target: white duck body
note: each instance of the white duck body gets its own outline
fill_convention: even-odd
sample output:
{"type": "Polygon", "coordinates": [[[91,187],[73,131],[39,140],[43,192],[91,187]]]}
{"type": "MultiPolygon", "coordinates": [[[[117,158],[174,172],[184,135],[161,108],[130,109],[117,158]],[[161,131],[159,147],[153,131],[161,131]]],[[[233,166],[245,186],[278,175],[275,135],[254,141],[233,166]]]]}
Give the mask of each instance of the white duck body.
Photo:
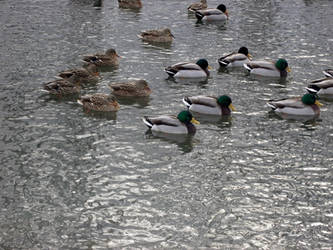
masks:
{"type": "Polygon", "coordinates": [[[161,116],[145,118],[144,117],[143,121],[147,126],[151,128],[152,131],[160,133],[177,134],[188,134],[188,129],[185,124],[179,121],[176,116],[166,115],[159,115],[161,116]]]}
{"type": "Polygon", "coordinates": [[[272,77],[281,77],[281,73],[280,72],[276,67],[274,63],[275,62],[261,60],[263,61],[250,61],[244,64],[244,66],[250,73],[250,74],[263,76],[272,77]]]}
{"type": "Polygon", "coordinates": [[[183,63],[178,63],[166,68],[165,70],[169,75],[174,77],[177,78],[204,78],[208,77],[209,72],[204,70],[198,65],[194,63],[193,63],[181,62],[183,63]]]}
{"type": "Polygon", "coordinates": [[[226,14],[221,11],[217,9],[205,9],[201,10],[197,10],[196,12],[199,14],[203,15],[201,21],[209,21],[207,22],[215,21],[213,22],[220,21],[227,21],[228,18],[226,14]]]}
{"type": "Polygon", "coordinates": [[[243,67],[244,64],[250,62],[249,58],[245,55],[240,53],[234,53],[227,55],[223,57],[222,57],[218,60],[220,65],[226,64],[225,68],[239,67],[243,67]],[[224,61],[226,62],[223,62],[224,61]]]}
{"type": "Polygon", "coordinates": [[[213,97],[205,96],[200,95],[202,96],[196,96],[188,97],[192,103],[188,104],[184,98],[183,101],[190,111],[203,114],[210,115],[222,115],[222,111],[220,106],[217,103],[217,99],[213,97]]]}

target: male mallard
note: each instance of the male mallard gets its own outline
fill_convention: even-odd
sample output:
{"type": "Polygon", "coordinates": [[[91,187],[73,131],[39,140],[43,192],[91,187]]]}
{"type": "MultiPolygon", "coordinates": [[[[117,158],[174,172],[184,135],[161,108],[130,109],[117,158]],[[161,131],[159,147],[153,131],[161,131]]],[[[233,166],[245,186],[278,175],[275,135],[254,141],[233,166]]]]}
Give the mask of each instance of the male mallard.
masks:
{"type": "Polygon", "coordinates": [[[88,55],[84,56],[83,60],[86,62],[94,64],[99,67],[114,66],[120,65],[119,64],[118,59],[120,56],[116,53],[115,49],[111,48],[106,51],[105,54],[101,54],[99,53],[91,55],[88,55]]]}
{"type": "Polygon", "coordinates": [[[165,68],[165,71],[169,76],[179,78],[205,78],[209,76],[209,70],[207,69],[211,69],[206,59],[199,59],[196,63],[184,62],[175,64],[171,66],[165,68]]]}
{"type": "Polygon", "coordinates": [[[142,8],[142,5],[141,0],[118,0],[119,6],[119,8],[125,8],[134,9],[138,9],[142,8]]]}
{"type": "Polygon", "coordinates": [[[63,78],[66,79],[72,78],[74,75],[80,82],[81,83],[92,83],[97,82],[99,78],[98,79],[99,73],[97,67],[93,64],[89,64],[87,67],[83,68],[72,69],[60,72],[58,75],[63,78]]]}
{"type": "Polygon", "coordinates": [[[287,77],[287,72],[290,72],[290,69],[286,60],[284,59],[279,59],[275,62],[267,61],[251,61],[247,63],[244,64],[244,66],[251,74],[263,76],[274,77],[287,77]]]}
{"type": "Polygon", "coordinates": [[[199,10],[195,11],[195,15],[199,21],[225,21],[227,20],[229,15],[225,5],[223,4],[219,4],[216,9],[207,9],[199,10]]]}
{"type": "Polygon", "coordinates": [[[322,95],[325,96],[329,95],[333,95],[333,78],[329,77],[325,77],[327,78],[319,79],[312,81],[310,85],[306,88],[309,93],[316,94],[320,96],[322,95]]]}
{"type": "Polygon", "coordinates": [[[172,42],[174,37],[169,28],[162,28],[164,29],[150,30],[144,31],[139,35],[137,36],[140,38],[144,41],[148,42],[163,43],[170,43],[172,42]]]}
{"type": "Polygon", "coordinates": [[[199,122],[194,119],[192,115],[189,111],[181,111],[177,116],[165,115],[163,115],[155,117],[150,117],[144,116],[143,121],[152,131],[156,132],[160,132],[170,134],[190,134],[194,135],[196,131],[196,127],[192,124],[199,124],[199,122]]]}
{"type": "Polygon", "coordinates": [[[120,107],[114,96],[100,93],[99,93],[91,95],[87,95],[80,97],[77,101],[81,106],[82,104],[84,108],[88,110],[98,111],[109,112],[118,111],[120,107]]]}
{"type": "Polygon", "coordinates": [[[272,100],[267,103],[268,106],[272,108],[275,112],[276,113],[281,115],[296,116],[317,116],[320,114],[320,110],[319,106],[323,105],[316,100],[316,96],[312,94],[306,94],[301,97],[288,98],[279,100],[272,100]]]}
{"type": "Polygon", "coordinates": [[[114,95],[121,96],[139,96],[137,97],[149,96],[152,92],[148,85],[148,84],[145,80],[141,79],[137,80],[131,80],[127,82],[125,82],[113,83],[108,86],[112,89],[114,95]]]}
{"type": "Polygon", "coordinates": [[[188,10],[194,12],[198,10],[206,9],[207,7],[207,0],[200,0],[200,2],[198,2],[191,4],[188,8],[188,10]]]}
{"type": "Polygon", "coordinates": [[[327,69],[323,71],[324,74],[328,77],[329,77],[333,78],[333,69],[327,69]]]}
{"type": "Polygon", "coordinates": [[[240,67],[244,65],[244,63],[248,63],[250,61],[251,57],[246,47],[242,47],[237,51],[239,52],[234,52],[224,56],[218,59],[218,62],[221,67],[228,67],[226,68],[233,67],[240,67]]]}
{"type": "Polygon", "coordinates": [[[198,95],[200,96],[184,97],[183,99],[183,103],[187,106],[190,111],[203,114],[210,115],[216,115],[220,116],[225,115],[229,115],[231,114],[231,110],[235,110],[232,104],[232,101],[230,97],[226,95],[224,95],[217,97],[210,96],[206,96],[198,95]]]}
{"type": "Polygon", "coordinates": [[[43,89],[50,93],[51,94],[59,96],[71,95],[78,94],[80,93],[81,87],[78,80],[74,78],[77,78],[74,76],[75,77],[68,80],[66,79],[58,79],[54,81],[49,82],[45,84],[44,83],[43,89]]]}

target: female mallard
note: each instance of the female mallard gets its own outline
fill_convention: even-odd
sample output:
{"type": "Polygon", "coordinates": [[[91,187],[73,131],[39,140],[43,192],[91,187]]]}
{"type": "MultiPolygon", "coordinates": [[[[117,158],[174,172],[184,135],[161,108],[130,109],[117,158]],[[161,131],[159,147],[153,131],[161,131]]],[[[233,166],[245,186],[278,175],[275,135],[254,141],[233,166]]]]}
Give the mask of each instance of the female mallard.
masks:
{"type": "Polygon", "coordinates": [[[232,101],[230,97],[226,95],[223,95],[218,97],[208,96],[200,96],[184,97],[183,99],[183,103],[187,106],[190,111],[203,114],[210,115],[219,115],[217,116],[229,115],[231,114],[231,110],[235,110],[232,104],[232,101]]]}
{"type": "Polygon", "coordinates": [[[143,8],[142,7],[142,5],[141,0],[118,0],[119,8],[137,9],[143,8]]]}
{"type": "Polygon", "coordinates": [[[85,108],[85,109],[90,110],[96,111],[111,112],[118,111],[120,107],[114,96],[100,93],[96,93],[98,94],[88,95],[82,96],[77,102],[85,108]]]}
{"type": "Polygon", "coordinates": [[[244,64],[244,66],[251,74],[263,76],[274,77],[287,77],[287,72],[290,72],[290,69],[286,60],[284,59],[279,59],[275,62],[267,61],[251,61],[247,63],[244,64]]]}
{"type": "Polygon", "coordinates": [[[199,122],[194,119],[192,115],[189,111],[181,111],[177,116],[165,115],[163,115],[155,117],[150,117],[144,116],[143,121],[152,131],[170,134],[189,134],[194,135],[196,131],[194,124],[199,124],[199,122]]]}
{"type": "Polygon", "coordinates": [[[205,59],[200,59],[195,63],[191,63],[187,62],[179,63],[173,65],[165,68],[165,71],[169,76],[177,78],[205,78],[209,76],[209,69],[211,69],[212,68],[208,65],[208,61],[205,59]]]}
{"type": "Polygon", "coordinates": [[[79,94],[81,89],[81,87],[78,80],[77,79],[73,79],[76,77],[73,78],[69,80],[65,79],[60,79],[46,83],[42,88],[51,94],[59,96],[72,95],[79,94]]]}
{"type": "Polygon", "coordinates": [[[67,80],[73,77],[74,76],[82,83],[93,83],[98,81],[99,80],[98,75],[99,77],[99,73],[97,68],[96,65],[92,64],[89,64],[88,66],[84,68],[72,69],[60,72],[58,75],[62,78],[67,79],[67,80]]]}
{"type": "Polygon", "coordinates": [[[328,77],[329,77],[333,78],[333,69],[327,69],[323,71],[324,74],[328,77]]]}
{"type": "Polygon", "coordinates": [[[197,17],[198,21],[225,21],[227,20],[229,15],[225,5],[223,4],[219,4],[216,9],[207,9],[199,10],[195,11],[195,16],[197,17]]]}
{"type": "Polygon", "coordinates": [[[198,2],[191,4],[188,8],[189,11],[194,12],[198,10],[206,9],[207,7],[207,0],[200,0],[200,2],[198,2]]]}
{"type": "Polygon", "coordinates": [[[272,100],[267,103],[267,105],[273,109],[275,113],[282,115],[295,116],[317,116],[320,114],[320,110],[319,106],[323,105],[316,100],[316,96],[312,94],[306,94],[301,97],[289,98],[278,100],[272,100]]]}
{"type": "Polygon", "coordinates": [[[105,54],[101,54],[99,53],[92,55],[88,55],[84,56],[83,61],[94,64],[99,67],[115,66],[119,65],[118,59],[120,56],[116,53],[115,49],[111,48],[112,49],[108,49],[105,54]]]}
{"type": "Polygon", "coordinates": [[[140,38],[144,41],[148,42],[163,43],[170,43],[172,42],[174,37],[169,28],[162,28],[164,29],[150,30],[144,31],[139,35],[137,36],[140,38]]]}
{"type": "Polygon", "coordinates": [[[148,85],[148,84],[145,80],[141,79],[137,80],[131,80],[127,82],[125,82],[113,83],[108,86],[112,89],[112,94],[119,96],[139,96],[137,97],[149,96],[152,92],[148,85]]]}
{"type": "Polygon", "coordinates": [[[240,67],[244,65],[244,63],[248,63],[250,61],[251,57],[246,47],[242,47],[237,51],[239,52],[234,52],[230,54],[223,56],[222,57],[218,59],[218,62],[221,67],[228,67],[226,68],[233,67],[240,67]]]}
{"type": "Polygon", "coordinates": [[[306,88],[309,93],[316,94],[320,96],[324,96],[333,95],[333,78],[329,77],[325,77],[327,78],[319,79],[312,81],[310,85],[306,88]]]}

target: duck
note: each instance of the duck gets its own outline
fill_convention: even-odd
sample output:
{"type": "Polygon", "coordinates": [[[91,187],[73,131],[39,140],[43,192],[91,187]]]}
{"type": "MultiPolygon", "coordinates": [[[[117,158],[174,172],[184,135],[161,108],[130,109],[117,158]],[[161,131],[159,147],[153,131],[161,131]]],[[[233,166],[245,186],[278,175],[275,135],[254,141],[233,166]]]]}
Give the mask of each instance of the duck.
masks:
{"type": "Polygon", "coordinates": [[[208,7],[207,4],[207,0],[200,0],[200,2],[196,2],[191,4],[187,9],[192,12],[194,12],[198,10],[206,9],[208,7]]]}
{"type": "Polygon", "coordinates": [[[310,93],[315,94],[319,96],[333,96],[333,78],[331,77],[325,77],[327,78],[318,79],[311,82],[311,84],[306,87],[307,91],[310,93]]]}
{"type": "Polygon", "coordinates": [[[195,63],[187,62],[183,62],[172,65],[165,68],[165,72],[171,77],[180,78],[207,78],[209,75],[209,69],[211,69],[206,59],[200,59],[195,63]]]}
{"type": "Polygon", "coordinates": [[[142,31],[140,35],[137,36],[146,42],[163,43],[170,43],[173,41],[174,37],[174,36],[169,28],[161,28],[163,29],[150,30],[142,31]]]}
{"type": "Polygon", "coordinates": [[[88,64],[86,67],[82,68],[72,69],[63,71],[58,74],[61,78],[66,79],[68,80],[74,76],[83,84],[88,83],[96,83],[99,79],[99,73],[96,65],[92,64],[88,64]]]}
{"type": "Polygon", "coordinates": [[[288,63],[286,59],[280,58],[274,62],[270,61],[263,61],[265,60],[259,61],[252,61],[245,63],[244,64],[245,69],[247,69],[250,74],[251,74],[270,77],[280,77],[284,78],[287,77],[287,73],[291,71],[289,67],[288,68],[288,63]]]}
{"type": "Polygon", "coordinates": [[[120,58],[115,49],[111,48],[105,52],[105,54],[98,53],[91,55],[87,55],[83,57],[83,61],[94,64],[99,67],[116,66],[120,65],[119,64],[118,58],[120,58]]]}
{"type": "Polygon", "coordinates": [[[277,100],[270,100],[267,104],[274,112],[280,115],[295,116],[312,117],[319,116],[320,112],[320,106],[322,106],[322,104],[317,100],[315,95],[308,93],[300,97],[288,98],[277,100]]]}
{"type": "Polygon", "coordinates": [[[235,109],[232,104],[232,102],[231,98],[227,95],[222,95],[218,97],[210,96],[199,95],[197,96],[193,96],[189,97],[185,96],[182,101],[187,106],[189,111],[206,115],[214,115],[221,116],[230,115],[232,110],[233,112],[235,109]]]}
{"type": "Polygon", "coordinates": [[[199,10],[195,11],[195,15],[199,22],[200,21],[227,21],[229,17],[229,14],[224,4],[219,4],[216,9],[211,9],[213,8],[199,10]]]}
{"type": "Polygon", "coordinates": [[[113,83],[108,86],[112,89],[112,94],[118,96],[135,97],[133,96],[142,97],[149,96],[152,92],[146,81],[142,79],[137,79],[139,80],[132,80],[125,82],[123,82],[113,83]]]}
{"type": "Polygon", "coordinates": [[[243,63],[247,63],[251,60],[252,56],[250,55],[247,47],[240,47],[238,51],[239,52],[233,52],[227,55],[225,55],[218,59],[218,62],[221,67],[231,68],[232,67],[241,67],[245,64],[243,63]]]}
{"type": "Polygon", "coordinates": [[[77,100],[78,103],[88,110],[98,111],[107,112],[113,112],[118,111],[120,107],[117,101],[113,95],[110,95],[101,93],[98,93],[90,95],[85,95],[81,97],[77,100]]]}
{"type": "Polygon", "coordinates": [[[142,8],[142,4],[141,0],[118,0],[119,8],[137,9],[138,9],[142,8]]]}
{"type": "Polygon", "coordinates": [[[162,115],[154,117],[150,117],[146,116],[143,119],[144,124],[150,129],[154,132],[157,132],[169,134],[187,134],[194,135],[196,132],[196,128],[193,124],[200,124],[193,116],[188,110],[184,110],[180,112],[179,112],[177,116],[169,115],[162,115]]]}
{"type": "Polygon", "coordinates": [[[76,77],[77,76],[73,76],[72,78],[68,80],[66,79],[58,79],[44,84],[43,89],[49,93],[50,94],[58,96],[62,96],[79,94],[81,89],[80,83],[79,82],[76,77]]]}
{"type": "Polygon", "coordinates": [[[326,75],[325,76],[333,78],[333,69],[327,69],[322,72],[326,75]]]}

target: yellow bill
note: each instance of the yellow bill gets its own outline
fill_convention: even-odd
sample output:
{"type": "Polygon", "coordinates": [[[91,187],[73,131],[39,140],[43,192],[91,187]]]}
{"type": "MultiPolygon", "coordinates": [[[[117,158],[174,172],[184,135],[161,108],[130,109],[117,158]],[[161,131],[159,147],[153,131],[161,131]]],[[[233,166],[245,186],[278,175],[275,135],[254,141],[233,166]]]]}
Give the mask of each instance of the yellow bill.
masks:
{"type": "Polygon", "coordinates": [[[231,104],[230,103],[229,107],[232,111],[236,111],[235,107],[231,104]]]}
{"type": "Polygon", "coordinates": [[[191,123],[195,124],[199,124],[201,123],[194,118],[192,118],[191,123]]]}
{"type": "Polygon", "coordinates": [[[317,100],[316,99],[315,104],[318,106],[325,106],[317,100]]]}

